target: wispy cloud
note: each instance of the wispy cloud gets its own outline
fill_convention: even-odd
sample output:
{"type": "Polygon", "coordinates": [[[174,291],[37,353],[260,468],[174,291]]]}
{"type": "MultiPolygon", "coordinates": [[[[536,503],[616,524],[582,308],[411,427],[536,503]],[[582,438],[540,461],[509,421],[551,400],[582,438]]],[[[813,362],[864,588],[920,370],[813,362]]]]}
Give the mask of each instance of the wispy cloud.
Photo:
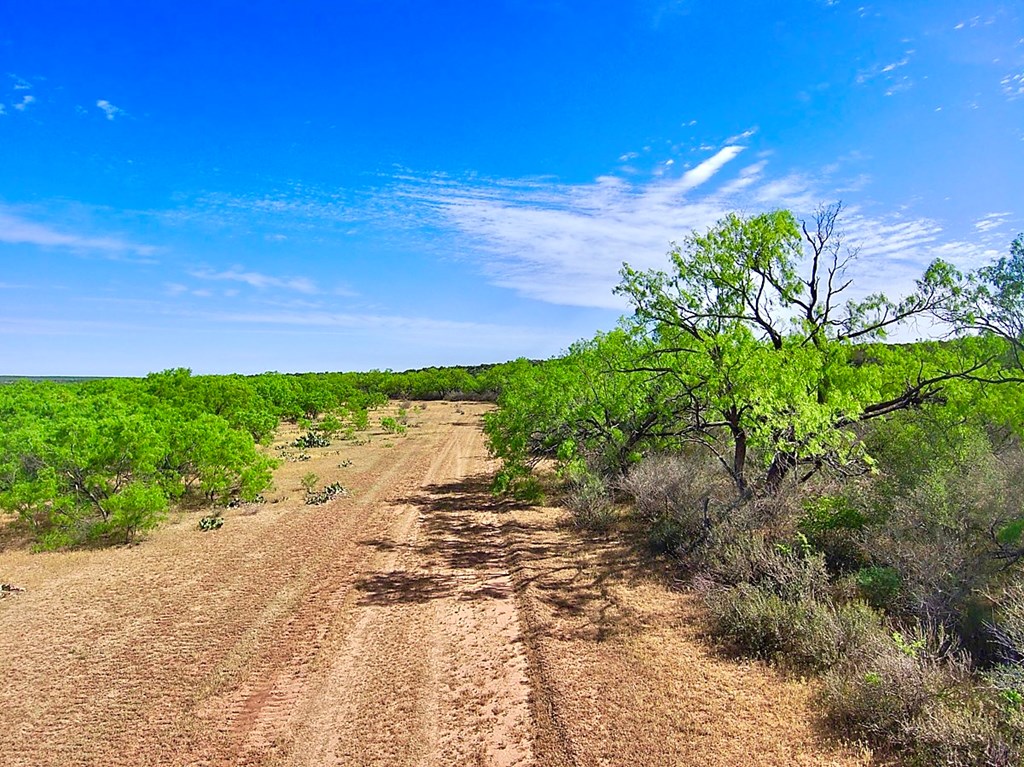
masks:
{"type": "Polygon", "coordinates": [[[290,290],[307,294],[314,294],[319,292],[317,287],[313,281],[305,277],[276,277],[253,271],[247,271],[243,267],[238,266],[222,271],[216,271],[209,269],[195,270],[189,273],[197,279],[215,281],[229,281],[243,283],[258,289],[276,288],[290,290]]]}
{"type": "Polygon", "coordinates": [[[1002,90],[1005,96],[1012,100],[1022,97],[1024,97],[1024,72],[1013,74],[1009,74],[1002,78],[1001,83],[1002,90]]]}
{"type": "Polygon", "coordinates": [[[14,104],[14,108],[19,111],[25,111],[30,105],[36,101],[35,96],[31,95],[24,95],[19,103],[14,104]]]}
{"type": "Polygon", "coordinates": [[[101,99],[96,102],[96,106],[104,112],[108,121],[112,121],[121,116],[127,116],[127,112],[105,99],[101,99]]]}
{"type": "Polygon", "coordinates": [[[997,212],[987,214],[978,219],[974,224],[975,229],[979,232],[986,233],[992,230],[997,229],[1004,225],[1011,214],[1008,212],[997,212]]]}
{"type": "Polygon", "coordinates": [[[754,136],[758,132],[759,128],[758,126],[754,126],[736,135],[726,139],[725,144],[736,144],[746,140],[754,136]]]}
{"type": "MultiPolygon", "coordinates": [[[[712,182],[742,150],[732,144],[675,179],[656,177],[643,181],[605,175],[588,184],[564,184],[544,179],[454,179],[444,176],[406,177],[394,194],[408,206],[407,215],[416,216],[455,240],[449,247],[474,260],[491,283],[548,303],[622,310],[626,305],[612,294],[622,261],[638,268],[665,268],[668,248],[692,231],[706,229],[729,212],[785,207],[808,219],[822,200],[836,199],[839,184],[830,172],[770,174],[767,158],[742,167],[716,184],[712,182]]],[[[998,254],[984,244],[949,235],[940,221],[901,214],[875,215],[850,205],[841,219],[847,245],[859,251],[858,286],[863,293],[908,291],[930,261],[941,256],[962,266],[978,265],[998,254]]]]}
{"type": "Polygon", "coordinates": [[[63,248],[78,252],[96,252],[110,258],[136,257],[136,259],[149,260],[157,253],[157,247],[135,243],[115,237],[105,236],[99,237],[87,234],[60,231],[47,225],[31,221],[0,209],[0,243],[20,244],[51,248],[63,248]]]}
{"type": "Polygon", "coordinates": [[[403,341],[418,340],[429,341],[432,345],[473,348],[485,344],[535,345],[539,336],[558,335],[557,331],[531,327],[441,319],[431,317],[357,313],[340,313],[320,310],[272,311],[209,312],[189,312],[182,315],[217,323],[230,323],[278,328],[290,327],[338,332],[371,332],[375,338],[394,337],[403,341]]]}
{"type": "Polygon", "coordinates": [[[860,70],[854,79],[856,83],[862,85],[875,81],[881,82],[885,87],[885,96],[891,96],[902,91],[910,89],[914,83],[912,79],[901,71],[910,63],[916,51],[911,49],[906,51],[904,55],[899,59],[876,65],[860,70]]]}

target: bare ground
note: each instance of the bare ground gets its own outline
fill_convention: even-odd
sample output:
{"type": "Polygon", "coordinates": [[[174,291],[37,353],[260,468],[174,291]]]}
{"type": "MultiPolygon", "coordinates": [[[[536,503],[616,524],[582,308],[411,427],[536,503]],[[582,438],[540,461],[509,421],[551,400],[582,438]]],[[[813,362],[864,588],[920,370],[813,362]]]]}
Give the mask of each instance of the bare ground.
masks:
{"type": "Polygon", "coordinates": [[[741,664],[718,655],[702,635],[701,615],[693,598],[650,569],[626,545],[569,530],[556,509],[518,508],[496,501],[486,492],[493,469],[479,429],[481,404],[434,403],[410,413],[414,426],[402,437],[373,433],[368,444],[338,443],[281,466],[268,504],[227,511],[224,528],[205,534],[195,529],[200,512],[182,513],[138,547],[31,555],[16,538],[0,536],[0,580],[27,589],[0,599],[0,765],[54,765],[851,765],[868,763],[868,756],[830,742],[817,727],[808,684],[783,678],[760,664],[741,664]],[[299,478],[312,470],[323,484],[340,480],[351,492],[322,506],[305,506],[299,478]]]}

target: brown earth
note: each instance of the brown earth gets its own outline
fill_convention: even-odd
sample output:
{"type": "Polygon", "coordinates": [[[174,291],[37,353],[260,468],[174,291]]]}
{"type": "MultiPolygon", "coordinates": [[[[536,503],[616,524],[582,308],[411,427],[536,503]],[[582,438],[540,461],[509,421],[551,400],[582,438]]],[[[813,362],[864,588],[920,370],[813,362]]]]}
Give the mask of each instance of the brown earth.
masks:
{"type": "MultiPolygon", "coordinates": [[[[493,469],[479,427],[483,405],[440,402],[409,411],[413,426],[406,435],[369,434],[369,443],[340,442],[330,448],[276,451],[291,457],[276,474],[277,488],[264,505],[227,510],[224,528],[203,534],[196,527],[201,512],[180,513],[137,547],[32,555],[16,538],[0,536],[0,581],[27,589],[0,599],[0,765],[733,765],[852,765],[869,763],[867,756],[827,741],[816,724],[808,686],[757,664],[741,664],[716,654],[704,638],[697,602],[621,543],[572,531],[555,508],[515,508],[494,500],[487,491],[493,469]],[[300,479],[312,471],[322,484],[340,480],[350,492],[321,506],[306,506],[300,479]]],[[[297,436],[286,429],[279,445],[297,436]]]]}

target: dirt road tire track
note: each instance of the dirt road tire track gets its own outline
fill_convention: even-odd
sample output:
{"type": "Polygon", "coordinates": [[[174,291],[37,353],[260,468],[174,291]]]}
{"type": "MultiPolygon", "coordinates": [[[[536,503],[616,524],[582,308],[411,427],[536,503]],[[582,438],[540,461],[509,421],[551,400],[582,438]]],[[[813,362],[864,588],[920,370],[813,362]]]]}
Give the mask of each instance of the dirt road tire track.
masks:
{"type": "Polygon", "coordinates": [[[507,578],[499,557],[492,563],[458,560],[469,543],[445,531],[484,523],[473,510],[435,495],[430,488],[457,487],[463,475],[486,473],[490,467],[478,425],[483,406],[436,403],[415,415],[407,438],[375,434],[370,444],[311,451],[310,462],[286,464],[278,473],[278,503],[228,513],[225,527],[211,534],[195,531],[195,515],[187,515],[134,548],[33,555],[17,547],[0,553],[3,577],[28,589],[0,605],[0,640],[5,651],[0,693],[0,764],[11,767],[50,765],[179,765],[519,763],[530,758],[528,688],[513,648],[519,637],[511,586],[496,589],[489,579],[507,578]],[[339,478],[351,491],[350,497],[313,507],[303,505],[297,479],[312,469],[325,484],[339,478]]]}

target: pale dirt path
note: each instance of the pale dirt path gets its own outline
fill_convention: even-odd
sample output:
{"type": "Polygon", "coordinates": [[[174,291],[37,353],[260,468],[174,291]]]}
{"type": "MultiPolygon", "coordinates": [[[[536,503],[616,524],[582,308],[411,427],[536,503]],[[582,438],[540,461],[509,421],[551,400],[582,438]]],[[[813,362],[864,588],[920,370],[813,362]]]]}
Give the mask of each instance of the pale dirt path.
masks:
{"type": "Polygon", "coordinates": [[[2,579],[28,589],[0,603],[0,766],[44,765],[429,764],[516,764],[529,760],[531,744],[525,665],[510,580],[496,536],[493,514],[464,509],[436,487],[457,487],[463,475],[490,470],[478,424],[482,406],[432,403],[426,411],[413,410],[414,427],[404,438],[375,434],[370,444],[309,451],[313,460],[286,464],[276,476],[282,502],[264,505],[253,515],[230,510],[224,528],[204,535],[195,530],[196,514],[164,527],[142,545],[127,549],[35,555],[16,549],[0,552],[2,579]],[[326,483],[340,478],[352,495],[315,508],[302,505],[297,479],[312,469],[326,483]],[[478,533],[484,545],[472,555],[463,534],[478,533]]]}
{"type": "Polygon", "coordinates": [[[134,548],[42,555],[0,548],[0,576],[28,590],[0,602],[0,765],[7,767],[54,765],[303,766],[326,765],[853,765],[858,759],[827,745],[809,724],[808,690],[757,665],[740,666],[707,651],[693,600],[664,586],[623,546],[584,537],[557,524],[562,513],[552,509],[517,509],[494,501],[486,490],[495,465],[487,457],[478,422],[485,406],[434,403],[411,414],[416,426],[404,438],[375,434],[370,444],[309,451],[312,460],[286,464],[277,474],[277,503],[228,513],[224,529],[203,535],[194,529],[198,514],[185,515],[134,548]],[[325,483],[341,479],[352,495],[315,508],[302,505],[298,479],[310,470],[325,483]]]}

